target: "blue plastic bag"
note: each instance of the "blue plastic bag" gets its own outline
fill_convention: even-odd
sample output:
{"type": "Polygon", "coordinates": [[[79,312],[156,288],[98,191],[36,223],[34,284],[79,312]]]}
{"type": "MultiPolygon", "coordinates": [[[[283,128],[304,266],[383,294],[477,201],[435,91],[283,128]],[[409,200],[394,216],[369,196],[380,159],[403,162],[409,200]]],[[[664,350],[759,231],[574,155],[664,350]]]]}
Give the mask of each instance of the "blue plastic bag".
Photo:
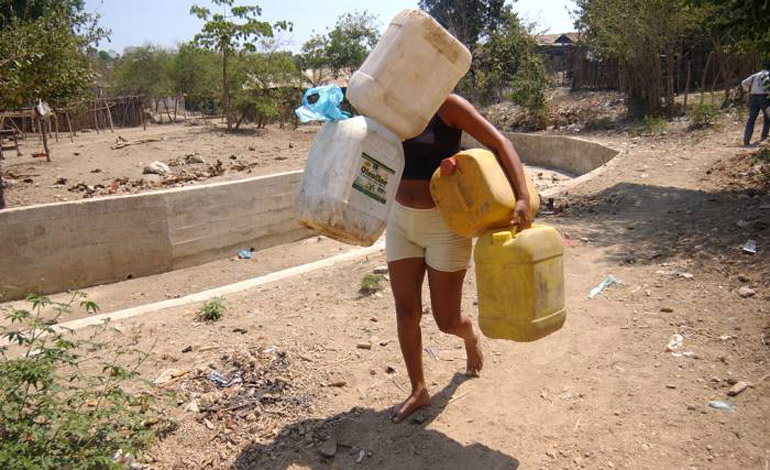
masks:
{"type": "Polygon", "coordinates": [[[340,107],[344,97],[342,91],[338,85],[326,85],[324,86],[307,89],[303,97],[303,105],[295,110],[295,113],[301,122],[318,121],[331,121],[342,120],[350,118],[350,114],[341,110],[340,107]],[[309,98],[314,95],[318,95],[318,99],[312,104],[309,102],[309,98]]]}

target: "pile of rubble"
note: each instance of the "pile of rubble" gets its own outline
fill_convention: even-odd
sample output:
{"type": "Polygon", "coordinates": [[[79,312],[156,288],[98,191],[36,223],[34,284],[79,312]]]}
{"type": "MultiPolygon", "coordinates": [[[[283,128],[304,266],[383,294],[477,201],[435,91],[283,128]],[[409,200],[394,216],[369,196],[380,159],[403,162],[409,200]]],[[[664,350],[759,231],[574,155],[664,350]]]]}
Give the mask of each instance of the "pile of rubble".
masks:
{"type": "Polygon", "coordinates": [[[738,153],[735,157],[720,161],[705,172],[713,178],[720,179],[729,188],[736,191],[752,190],[760,194],[770,194],[770,143],[766,140],[756,148],[738,153]]]}
{"type": "Polygon", "coordinates": [[[622,93],[612,92],[601,93],[580,93],[570,94],[565,97],[553,97],[548,101],[547,108],[544,116],[534,115],[522,107],[508,102],[492,105],[483,110],[484,116],[498,128],[507,131],[517,131],[528,132],[546,129],[564,132],[577,133],[587,130],[604,130],[615,129],[627,114],[627,106],[622,93]]]}
{"type": "MultiPolygon", "coordinates": [[[[267,440],[275,437],[285,423],[297,421],[310,415],[313,410],[314,395],[312,391],[317,385],[303,361],[293,361],[289,354],[274,347],[269,347],[222,355],[218,362],[199,367],[190,374],[180,376],[181,380],[174,384],[176,395],[184,410],[194,414],[196,420],[213,433],[212,440],[235,445],[256,438],[267,440]]],[[[172,374],[167,374],[168,381],[176,380],[172,374]]]]}
{"type": "MultiPolygon", "coordinates": [[[[208,164],[199,156],[192,154],[180,159],[171,160],[168,164],[158,161],[152,163],[146,166],[143,171],[144,177],[133,179],[126,177],[116,178],[108,185],[101,184],[89,185],[83,182],[73,184],[68,187],[68,191],[82,193],[85,198],[115,194],[119,192],[133,194],[144,190],[168,187],[178,187],[190,183],[196,182],[225,174],[227,169],[222,161],[217,160],[215,164],[208,164]],[[183,165],[205,165],[205,168],[183,168],[175,173],[170,167],[179,167],[183,165]]],[[[246,167],[237,162],[229,164],[229,169],[236,171],[241,171],[246,167]]],[[[66,178],[58,178],[54,186],[64,187],[67,183],[66,178]]],[[[99,169],[91,172],[101,172],[99,169]]]]}

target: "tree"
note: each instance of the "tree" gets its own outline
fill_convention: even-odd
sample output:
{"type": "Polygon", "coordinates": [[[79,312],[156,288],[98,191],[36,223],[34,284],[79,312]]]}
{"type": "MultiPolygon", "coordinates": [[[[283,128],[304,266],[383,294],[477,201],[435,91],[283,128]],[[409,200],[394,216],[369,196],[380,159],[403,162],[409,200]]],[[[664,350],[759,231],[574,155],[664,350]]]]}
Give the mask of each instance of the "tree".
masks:
{"type": "Polygon", "coordinates": [[[770,60],[770,2],[764,1],[730,0],[689,0],[688,3],[693,6],[706,8],[706,20],[704,24],[712,34],[728,37],[741,51],[751,53],[756,52],[760,54],[762,59],[766,61],[770,60]]]}
{"type": "Polygon", "coordinates": [[[229,61],[231,56],[244,50],[254,52],[256,48],[253,41],[260,38],[273,36],[273,28],[290,29],[290,24],[282,20],[273,24],[256,19],[261,15],[261,8],[257,6],[233,6],[234,0],[211,0],[214,4],[223,8],[224,13],[213,13],[207,8],[196,5],[191,6],[190,13],[205,21],[204,25],[200,33],[196,34],[194,41],[199,46],[218,51],[222,57],[222,102],[228,130],[232,130],[232,122],[230,110],[229,61]]]}
{"type": "Polygon", "coordinates": [[[131,94],[137,94],[155,98],[169,95],[172,87],[170,76],[170,65],[172,57],[171,51],[152,44],[146,44],[142,46],[126,48],[122,57],[116,61],[114,73],[115,77],[115,85],[120,93],[131,94]]]}
{"type": "Polygon", "coordinates": [[[189,109],[208,112],[213,108],[221,96],[221,83],[219,75],[219,65],[222,59],[217,52],[200,48],[191,43],[181,43],[177,52],[173,55],[171,67],[171,76],[174,92],[185,96],[185,102],[189,109]]]}
{"type": "Polygon", "coordinates": [[[674,111],[673,75],[670,71],[682,53],[681,44],[691,42],[690,37],[696,33],[703,20],[703,10],[688,4],[688,0],[577,0],[577,26],[597,57],[617,60],[619,65],[622,86],[643,114],[658,115],[664,113],[672,115],[674,111]]]}
{"type": "Polygon", "coordinates": [[[356,12],[343,15],[339,17],[334,28],[328,35],[328,39],[325,50],[330,69],[335,76],[342,71],[351,71],[357,69],[364,61],[379,39],[377,18],[365,11],[361,13],[356,12]]]}
{"type": "Polygon", "coordinates": [[[293,112],[299,97],[296,91],[301,85],[301,76],[291,52],[279,51],[276,44],[271,41],[261,41],[261,51],[257,53],[245,53],[237,56],[233,76],[234,91],[232,96],[233,106],[240,114],[234,129],[239,128],[244,121],[256,122],[258,128],[262,128],[269,122],[279,118],[283,121],[293,112]]]}
{"type": "Polygon", "coordinates": [[[526,108],[533,114],[539,113],[545,106],[545,89],[548,84],[548,76],[544,58],[537,48],[537,44],[514,12],[507,12],[503,14],[504,21],[490,33],[484,43],[477,46],[476,71],[476,86],[481,104],[487,104],[504,98],[526,108]]]}
{"type": "Polygon", "coordinates": [[[88,46],[107,36],[107,32],[97,26],[98,17],[85,13],[82,0],[31,0],[26,2],[3,2],[0,6],[0,75],[2,82],[0,89],[0,108],[16,108],[42,98],[55,106],[62,106],[85,97],[88,93],[92,78],[86,57],[88,46]]]}
{"type": "MultiPolygon", "coordinates": [[[[0,3],[0,108],[18,108],[42,98],[56,107],[66,105],[87,95],[92,77],[86,56],[88,46],[106,36],[107,32],[97,26],[98,17],[85,13],[83,0],[26,0],[0,3]]],[[[0,209],[5,206],[4,192],[0,167],[0,209]]]]}
{"type": "Polygon", "coordinates": [[[312,86],[318,86],[324,78],[322,72],[324,68],[329,68],[329,61],[327,55],[328,37],[324,35],[320,35],[316,34],[303,44],[301,54],[298,58],[299,67],[304,70],[310,70],[315,72],[314,76],[310,77],[312,86]]]}
{"type": "Polygon", "coordinates": [[[454,36],[468,48],[474,50],[477,44],[488,34],[496,30],[507,22],[506,16],[511,10],[510,5],[507,5],[505,0],[419,0],[419,7],[432,16],[454,36]]]}
{"type": "Polygon", "coordinates": [[[348,75],[360,67],[379,39],[378,24],[377,17],[365,11],[345,14],[338,17],[335,27],[326,35],[314,35],[302,46],[301,66],[306,69],[311,69],[319,73],[318,81],[325,79],[321,71],[330,73],[335,79],[344,73],[348,75]]]}

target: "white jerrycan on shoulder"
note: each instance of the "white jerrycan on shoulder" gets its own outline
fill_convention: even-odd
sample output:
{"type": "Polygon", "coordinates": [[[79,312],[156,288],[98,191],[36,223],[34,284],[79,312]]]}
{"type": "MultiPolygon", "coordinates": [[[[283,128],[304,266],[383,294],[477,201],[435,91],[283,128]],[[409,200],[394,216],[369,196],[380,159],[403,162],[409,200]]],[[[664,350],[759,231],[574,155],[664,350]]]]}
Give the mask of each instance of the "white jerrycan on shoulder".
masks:
{"type": "Polygon", "coordinates": [[[366,117],[359,116],[350,119],[325,123],[315,138],[308,158],[295,205],[298,218],[301,224],[336,240],[355,245],[370,246],[379,238],[385,229],[390,211],[404,168],[404,155],[401,141],[394,133],[375,121],[366,117]]]}
{"type": "Polygon", "coordinates": [[[374,119],[390,129],[404,141],[421,134],[448,95],[470,68],[471,55],[467,48],[424,11],[411,9],[403,11],[393,18],[385,33],[359,69],[352,75],[346,94],[347,99],[360,113],[374,119]]]}

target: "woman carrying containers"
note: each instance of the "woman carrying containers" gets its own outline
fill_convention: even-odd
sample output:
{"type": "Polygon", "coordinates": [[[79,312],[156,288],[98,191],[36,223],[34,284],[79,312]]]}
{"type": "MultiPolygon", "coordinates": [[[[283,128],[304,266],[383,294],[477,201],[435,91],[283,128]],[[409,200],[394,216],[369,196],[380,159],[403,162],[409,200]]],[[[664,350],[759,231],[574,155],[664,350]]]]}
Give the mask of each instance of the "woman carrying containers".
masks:
{"type": "Polygon", "coordinates": [[[530,199],[521,162],[512,144],[466,100],[456,95],[449,95],[422,134],[403,143],[406,164],[386,232],[386,255],[396,307],[398,336],[411,384],[411,392],[408,398],[392,410],[393,421],[399,422],[416,410],[429,404],[431,399],[425,384],[422,360],[422,342],[420,324],[422,313],[422,284],[427,271],[433,315],[441,332],[456,335],[464,340],[467,356],[467,375],[478,376],[483,366],[483,358],[479,334],[475,331],[469,318],[461,310],[462,287],[472,251],[472,240],[455,234],[445,224],[430,194],[430,178],[443,160],[459,153],[462,131],[466,132],[495,153],[510,181],[516,197],[516,203],[511,222],[524,229],[531,225],[530,199]]]}
{"type": "Polygon", "coordinates": [[[422,285],[427,272],[433,314],[440,330],[464,339],[467,356],[467,374],[477,377],[484,365],[479,335],[474,329],[468,317],[461,312],[462,287],[472,251],[472,239],[456,235],[446,225],[431,195],[430,179],[443,160],[458,154],[463,130],[494,152],[508,178],[517,199],[510,221],[522,230],[531,226],[530,199],[521,162],[511,143],[466,100],[450,92],[470,68],[471,53],[428,14],[419,10],[405,10],[397,15],[359,70],[351,77],[346,96],[357,111],[392,131],[403,143],[405,167],[395,195],[387,225],[386,254],[396,309],[398,336],[411,384],[411,393],[404,402],[394,407],[391,414],[395,422],[399,422],[416,410],[430,404],[430,396],[426,388],[422,360],[422,342],[420,324],[422,313],[422,285]]]}

